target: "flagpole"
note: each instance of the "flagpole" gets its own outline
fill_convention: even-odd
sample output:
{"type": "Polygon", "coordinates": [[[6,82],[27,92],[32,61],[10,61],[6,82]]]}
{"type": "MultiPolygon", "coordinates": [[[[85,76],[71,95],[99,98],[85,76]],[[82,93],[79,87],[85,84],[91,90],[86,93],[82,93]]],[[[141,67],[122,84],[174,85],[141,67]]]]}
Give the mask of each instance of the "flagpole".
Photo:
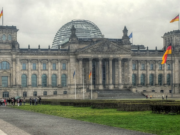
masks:
{"type": "MultiPolygon", "coordinates": [[[[171,51],[172,49],[171,54],[171,96],[173,99],[173,66],[172,57],[173,51],[172,53],[173,49],[173,46],[172,48],[171,51]]],[[[171,46],[172,46],[172,45],[171,44],[171,46]]]]}
{"type": "Polygon", "coordinates": [[[2,25],[3,27],[3,22],[4,14],[3,7],[2,9],[3,14],[2,17],[2,25]]]}
{"type": "Polygon", "coordinates": [[[92,71],[91,73],[91,100],[92,98],[92,71]]]}
{"type": "Polygon", "coordinates": [[[83,69],[83,100],[84,98],[84,67],[83,69]]]}
{"type": "Polygon", "coordinates": [[[133,44],[133,31],[132,33],[132,46],[133,44]]]}

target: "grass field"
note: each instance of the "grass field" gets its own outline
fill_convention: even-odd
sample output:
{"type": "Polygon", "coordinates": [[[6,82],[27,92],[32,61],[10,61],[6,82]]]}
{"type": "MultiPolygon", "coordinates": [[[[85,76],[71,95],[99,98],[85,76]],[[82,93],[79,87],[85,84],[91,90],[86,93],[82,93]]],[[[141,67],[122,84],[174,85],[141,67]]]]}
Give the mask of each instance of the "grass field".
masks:
{"type": "Polygon", "coordinates": [[[149,111],[141,112],[130,112],[118,111],[115,109],[93,109],[89,107],[74,107],[70,106],[50,105],[39,105],[35,106],[25,105],[26,106],[21,106],[19,107],[15,106],[15,108],[36,112],[63,117],[79,120],[96,123],[110,126],[123,128],[133,130],[161,135],[180,135],[180,115],[169,115],[157,114],[153,114],[149,111]]]}

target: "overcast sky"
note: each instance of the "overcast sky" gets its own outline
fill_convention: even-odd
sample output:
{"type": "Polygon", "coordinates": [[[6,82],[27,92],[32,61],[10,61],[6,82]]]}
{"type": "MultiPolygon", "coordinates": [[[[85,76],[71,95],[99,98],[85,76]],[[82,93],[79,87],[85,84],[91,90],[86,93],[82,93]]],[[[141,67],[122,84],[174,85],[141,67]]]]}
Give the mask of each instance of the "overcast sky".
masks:
{"type": "MultiPolygon", "coordinates": [[[[146,45],[144,46],[154,50],[156,45],[158,49],[162,49],[163,43],[161,38],[164,34],[166,32],[178,29],[178,22],[170,23],[173,18],[179,14],[180,10],[179,6],[180,2],[179,0],[1,0],[0,4],[3,8],[4,14],[4,25],[15,26],[19,29],[18,34],[18,41],[21,48],[27,48],[29,43],[32,48],[37,48],[39,44],[43,48],[47,48],[49,44],[52,46],[53,39],[57,31],[66,23],[72,20],[77,19],[82,19],[91,21],[97,25],[101,31],[105,38],[122,38],[122,31],[125,25],[128,30],[128,35],[133,31],[133,44],[146,45]]],[[[0,23],[2,26],[2,17],[0,23]]]]}

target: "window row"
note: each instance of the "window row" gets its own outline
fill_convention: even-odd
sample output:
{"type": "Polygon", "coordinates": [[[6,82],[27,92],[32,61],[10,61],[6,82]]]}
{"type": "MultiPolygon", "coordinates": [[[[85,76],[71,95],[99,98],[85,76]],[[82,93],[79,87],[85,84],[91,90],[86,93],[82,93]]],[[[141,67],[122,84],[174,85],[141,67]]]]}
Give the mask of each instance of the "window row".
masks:
{"type": "MultiPolygon", "coordinates": [[[[5,93],[4,91],[2,97],[5,98],[9,98],[9,92],[5,91],[5,93]]],[[[28,96],[26,91],[24,92],[23,93],[23,97],[27,97],[28,96]]],[[[37,91],[34,91],[33,94],[33,96],[38,96],[37,93],[37,91]]],[[[46,96],[47,95],[47,91],[43,91],[43,95],[46,96]]],[[[57,91],[53,91],[53,95],[57,95],[57,91]]],[[[63,94],[67,94],[67,91],[63,91],[63,94]]]]}
{"type": "MultiPolygon", "coordinates": [[[[150,64],[150,68],[148,69],[153,70],[155,69],[154,65],[155,66],[154,64],[150,64]]],[[[132,69],[135,70],[137,69],[137,65],[135,64],[133,64],[132,69]]],[[[145,70],[145,64],[141,64],[141,70],[145,70]]],[[[158,69],[160,70],[164,69],[162,67],[162,64],[159,64],[158,69]]],[[[167,70],[170,70],[171,69],[171,65],[169,64],[167,64],[167,70]]]]}
{"type": "MultiPolygon", "coordinates": [[[[37,75],[35,74],[34,73],[31,77],[31,86],[33,87],[37,87],[37,75]]],[[[42,87],[47,87],[47,75],[45,74],[44,73],[41,77],[41,81],[42,87]]],[[[21,77],[21,86],[23,87],[27,87],[27,77],[24,73],[21,77]]],[[[57,75],[53,74],[51,77],[51,83],[52,87],[57,87],[57,75]]],[[[66,87],[67,85],[67,77],[64,73],[62,76],[61,74],[61,85],[62,87],[66,87]]]]}
{"type": "MultiPolygon", "coordinates": [[[[154,74],[150,74],[149,77],[149,85],[154,85],[154,74]]],[[[134,85],[134,87],[137,83],[137,79],[136,74],[132,74],[132,85],[134,85]]],[[[146,81],[145,74],[141,74],[141,79],[140,77],[141,80],[140,81],[142,86],[144,86],[146,81]]],[[[163,76],[164,75],[160,74],[158,76],[158,85],[162,85],[163,83],[162,84],[163,80],[163,76]]],[[[167,74],[167,80],[166,81],[167,85],[170,85],[171,83],[171,74],[167,74]]]]}
{"type": "MultiPolygon", "coordinates": [[[[47,69],[47,64],[45,63],[42,64],[42,69],[45,70],[47,69]]],[[[37,69],[36,63],[32,63],[32,69],[35,70],[37,69]]],[[[24,70],[28,69],[26,67],[26,63],[22,63],[22,69],[24,70]]],[[[53,63],[52,65],[52,69],[55,70],[57,69],[56,63],[53,63]]],[[[64,63],[62,63],[62,69],[65,70],[66,70],[66,64],[64,63]]]]}

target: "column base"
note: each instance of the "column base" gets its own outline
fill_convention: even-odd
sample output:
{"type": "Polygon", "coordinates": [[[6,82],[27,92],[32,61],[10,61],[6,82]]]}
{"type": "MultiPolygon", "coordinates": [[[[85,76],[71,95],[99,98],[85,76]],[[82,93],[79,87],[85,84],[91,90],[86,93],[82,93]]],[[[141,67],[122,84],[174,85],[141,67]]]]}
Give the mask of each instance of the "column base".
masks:
{"type": "Polygon", "coordinates": [[[99,85],[99,89],[102,90],[103,89],[103,85],[101,85],[103,84],[99,85]]]}
{"type": "Polygon", "coordinates": [[[114,87],[114,85],[110,84],[109,87],[109,89],[113,89],[114,87]]]}
{"type": "Polygon", "coordinates": [[[117,87],[120,89],[124,88],[123,87],[123,85],[121,84],[117,87]]]}

